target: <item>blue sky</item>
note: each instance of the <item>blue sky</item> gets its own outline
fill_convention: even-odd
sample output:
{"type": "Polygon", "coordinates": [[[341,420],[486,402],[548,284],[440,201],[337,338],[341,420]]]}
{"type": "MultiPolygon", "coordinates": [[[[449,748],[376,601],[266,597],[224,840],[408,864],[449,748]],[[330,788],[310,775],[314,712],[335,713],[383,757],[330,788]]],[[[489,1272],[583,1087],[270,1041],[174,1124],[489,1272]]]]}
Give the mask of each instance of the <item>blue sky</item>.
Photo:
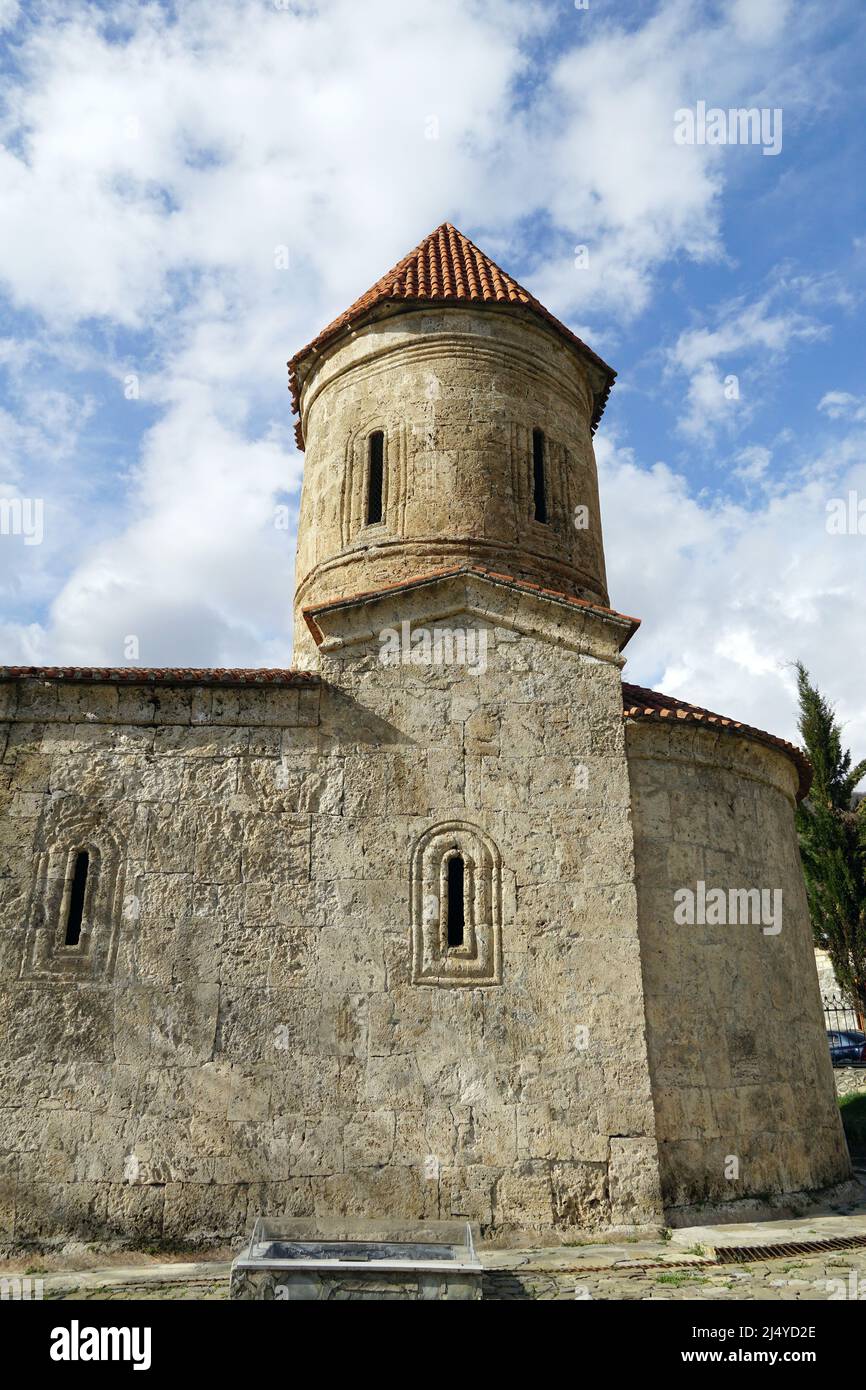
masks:
{"type": "Polygon", "coordinates": [[[854,3],[763,0],[555,3],[350,1],[194,0],[183,4],[0,3],[4,78],[0,120],[0,498],[44,499],[44,539],[0,534],[0,663],[127,664],[130,635],[143,665],[287,664],[294,534],[274,527],[275,506],[296,506],[303,459],[294,451],[284,361],[438,223],[453,220],[619,370],[597,443],[611,602],[643,619],[625,675],[789,736],[795,732],[790,661],[802,657],[838,708],[853,746],[866,752],[862,607],[866,581],[866,534],[828,533],[827,503],[852,491],[866,503],[866,405],[861,328],[866,260],[863,172],[866,10],[854,3]],[[698,104],[782,109],[782,148],[674,143],[675,111],[698,104]],[[287,248],[289,269],[276,268],[275,248],[287,248]],[[575,246],[587,246],[588,267],[575,265],[575,246]]]}

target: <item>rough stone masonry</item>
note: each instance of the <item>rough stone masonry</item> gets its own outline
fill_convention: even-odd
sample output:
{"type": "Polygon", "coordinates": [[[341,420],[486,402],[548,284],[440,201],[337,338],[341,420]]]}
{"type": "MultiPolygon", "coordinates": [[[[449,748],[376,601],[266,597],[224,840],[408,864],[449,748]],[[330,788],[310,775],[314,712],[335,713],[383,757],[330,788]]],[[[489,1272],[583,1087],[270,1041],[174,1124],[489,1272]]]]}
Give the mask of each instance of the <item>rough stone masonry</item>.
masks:
{"type": "Polygon", "coordinates": [[[454,228],[444,224],[290,363],[306,468],[298,538],[295,670],[3,669],[0,690],[0,1236],[7,1246],[81,1240],[212,1242],[247,1233],[257,1215],[467,1216],[493,1232],[642,1227],[845,1182],[851,1171],[836,1107],[793,821],[810,773],[802,754],[779,739],[622,681],[623,649],[638,623],[609,607],[592,439],[614,377],[610,368],[454,228]],[[770,936],[756,923],[674,923],[674,893],[701,883],[726,889],[782,891],[783,928],[770,936]],[[400,634],[399,658],[382,660],[387,632],[400,634]],[[422,635],[447,631],[434,661],[422,635]]]}

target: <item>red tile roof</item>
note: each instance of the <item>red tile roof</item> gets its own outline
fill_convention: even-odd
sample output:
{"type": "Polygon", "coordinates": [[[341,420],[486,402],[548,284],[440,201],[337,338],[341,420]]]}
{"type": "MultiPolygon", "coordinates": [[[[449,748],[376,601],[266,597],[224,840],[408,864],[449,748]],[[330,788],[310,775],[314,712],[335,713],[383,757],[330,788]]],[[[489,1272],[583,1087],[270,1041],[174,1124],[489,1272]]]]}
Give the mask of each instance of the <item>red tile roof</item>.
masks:
{"type": "MultiPolygon", "coordinates": [[[[597,366],[605,375],[606,383],[596,397],[592,420],[593,431],[599,422],[616,375],[615,371],[514,279],[449,222],[440,225],[288,362],[293,411],[299,413],[300,389],[298,366],[303,360],[335,339],[346,329],[373,309],[388,302],[466,304],[478,303],[508,305],[531,311],[545,320],[556,332],[597,366]]],[[[305,447],[300,420],[295,427],[298,448],[305,447]]]]}
{"type": "Polygon", "coordinates": [[[318,646],[324,637],[315,620],[316,615],[329,610],[366,602],[391,594],[416,588],[443,579],[462,575],[479,576],[522,592],[537,594],[579,609],[593,612],[618,621],[628,626],[629,630],[622,640],[621,647],[625,645],[640,625],[641,620],[619,612],[603,605],[497,571],[478,563],[461,563],[453,566],[440,568],[421,575],[402,579],[376,588],[308,605],[301,610],[318,646]]]}
{"type": "Polygon", "coordinates": [[[137,685],[207,685],[212,686],[297,685],[317,683],[319,678],[315,674],[279,668],[154,668],[14,666],[0,666],[0,681],[28,680],[50,680],[87,684],[103,683],[137,685]]]}
{"type": "Polygon", "coordinates": [[[783,751],[791,758],[797,768],[799,776],[798,801],[808,794],[812,778],[812,767],[808,758],[800,748],[774,735],[654,690],[623,682],[624,719],[649,719],[673,722],[695,723],[725,730],[733,734],[752,739],[783,751]]]}

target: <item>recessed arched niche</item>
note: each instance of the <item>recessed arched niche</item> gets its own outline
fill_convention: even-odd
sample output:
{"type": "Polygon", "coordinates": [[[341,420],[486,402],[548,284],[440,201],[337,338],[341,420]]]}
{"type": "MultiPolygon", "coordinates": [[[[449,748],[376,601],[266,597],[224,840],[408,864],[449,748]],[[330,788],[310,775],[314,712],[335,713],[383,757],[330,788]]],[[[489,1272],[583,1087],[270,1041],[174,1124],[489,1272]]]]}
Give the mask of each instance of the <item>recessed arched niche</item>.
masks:
{"type": "Polygon", "coordinates": [[[46,847],[35,857],[21,971],[22,979],[62,978],[81,981],[109,978],[113,972],[124,894],[125,850],[115,829],[103,823],[96,824],[85,808],[73,803],[44,827],[46,847]]]}
{"type": "Polygon", "coordinates": [[[417,840],[411,858],[412,983],[420,985],[453,986],[494,986],[502,984],[502,903],[501,858],[495,843],[482,829],[464,821],[454,820],[431,827],[417,840]]]}

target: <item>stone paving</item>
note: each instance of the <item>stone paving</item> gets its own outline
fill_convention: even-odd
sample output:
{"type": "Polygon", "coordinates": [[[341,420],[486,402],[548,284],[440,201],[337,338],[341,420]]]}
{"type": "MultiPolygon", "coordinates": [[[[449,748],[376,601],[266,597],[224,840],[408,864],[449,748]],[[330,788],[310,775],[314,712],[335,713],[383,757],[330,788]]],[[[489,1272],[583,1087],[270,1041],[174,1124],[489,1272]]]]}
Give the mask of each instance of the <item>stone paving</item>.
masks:
{"type": "MultiPolygon", "coordinates": [[[[484,1298],[497,1301],[630,1300],[671,1300],[866,1301],[866,1246],[834,1252],[819,1251],[724,1265],[717,1263],[717,1252],[724,1246],[757,1246],[823,1241],[833,1238],[866,1238],[866,1186],[863,1200],[843,1213],[819,1209],[798,1220],[709,1225],[659,1233],[653,1238],[520,1249],[481,1249],[485,1269],[484,1298]]],[[[229,1261],[221,1260],[139,1264],[81,1271],[46,1272],[43,1276],[45,1299],[142,1300],[222,1300],[228,1297],[229,1261]]],[[[38,1267],[29,1267],[31,1277],[38,1276],[38,1267]]]]}
{"type": "Polygon", "coordinates": [[[861,1092],[866,1092],[866,1065],[855,1067],[840,1067],[834,1069],[834,1077],[836,1085],[837,1094],[846,1095],[861,1092]]]}
{"type": "MultiPolygon", "coordinates": [[[[699,1263],[677,1267],[672,1257],[668,1268],[615,1267],[592,1271],[559,1265],[546,1267],[545,1258],[562,1257],[562,1250],[521,1252],[526,1263],[491,1271],[484,1277],[484,1299],[522,1301],[625,1300],[751,1300],[798,1301],[866,1299],[866,1249],[750,1263],[743,1266],[717,1266],[699,1263]]],[[[215,1269],[203,1265],[180,1277],[176,1267],[158,1266],[158,1277],[144,1277],[138,1268],[124,1281],[102,1282],[98,1273],[84,1283],[75,1283],[73,1276],[48,1276],[45,1281],[45,1299],[118,1300],[227,1300],[229,1265],[215,1269]]],[[[112,1272],[101,1272],[102,1279],[112,1272]]]]}
{"type": "Polygon", "coordinates": [[[755,1263],[740,1267],[696,1267],[689,1269],[618,1269],[592,1274],[570,1273],[545,1274],[537,1272],[485,1278],[484,1298],[520,1300],[657,1300],[740,1301],[744,1300],[807,1301],[866,1297],[866,1251],[852,1251],[833,1256],[803,1257],[755,1263]]]}

